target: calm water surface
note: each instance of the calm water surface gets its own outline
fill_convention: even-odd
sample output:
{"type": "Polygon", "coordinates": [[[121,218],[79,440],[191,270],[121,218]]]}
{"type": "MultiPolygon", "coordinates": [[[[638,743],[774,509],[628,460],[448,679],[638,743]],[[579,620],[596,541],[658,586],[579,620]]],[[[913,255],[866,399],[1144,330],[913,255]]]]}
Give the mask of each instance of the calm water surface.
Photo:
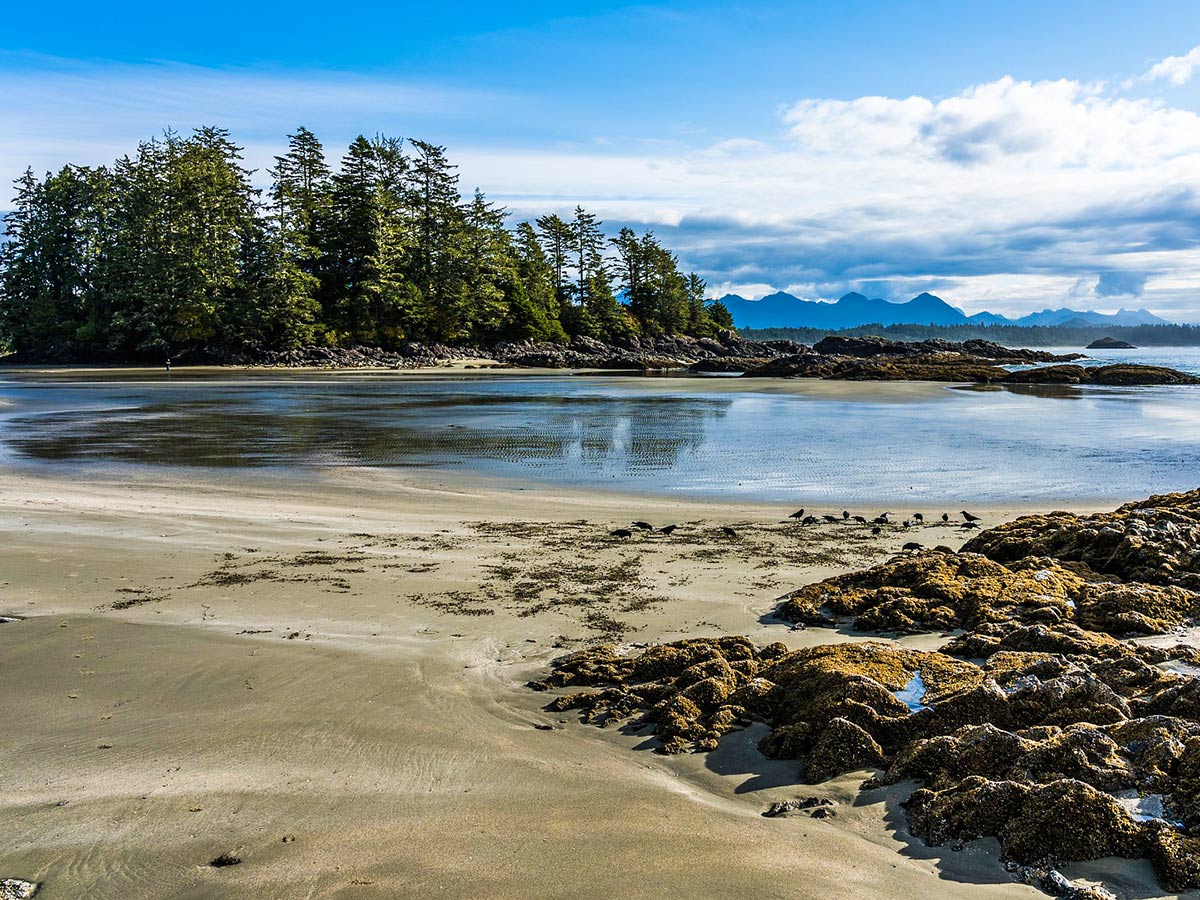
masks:
{"type": "MultiPolygon", "coordinates": [[[[0,464],[12,467],[41,466],[83,474],[95,467],[195,467],[317,471],[329,467],[429,468],[620,490],[773,500],[1049,501],[1130,497],[1200,485],[1200,388],[965,388],[940,385],[861,384],[721,378],[650,378],[555,376],[422,377],[311,373],[151,377],[116,380],[102,372],[73,378],[0,371],[0,464]]],[[[1200,353],[1188,358],[1199,372],[1200,353]]]]}

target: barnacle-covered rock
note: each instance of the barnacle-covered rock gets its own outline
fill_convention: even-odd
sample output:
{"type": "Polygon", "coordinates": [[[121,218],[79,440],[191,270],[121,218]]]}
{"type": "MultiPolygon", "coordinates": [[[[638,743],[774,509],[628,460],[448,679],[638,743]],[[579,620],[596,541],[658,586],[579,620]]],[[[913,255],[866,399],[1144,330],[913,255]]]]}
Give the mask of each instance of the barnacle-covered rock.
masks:
{"type": "MultiPolygon", "coordinates": [[[[1150,585],[1175,585],[1200,591],[1200,489],[1186,493],[1153,496],[1144,501],[1124,505],[1113,512],[1079,516],[1065,512],[1026,516],[983,532],[964,545],[963,551],[981,554],[1004,565],[1032,556],[1049,557],[1066,562],[1082,562],[1096,572],[1150,585]]],[[[1183,614],[1194,617],[1196,610],[1194,598],[1183,614]]]]}
{"type": "Polygon", "coordinates": [[[955,786],[939,791],[919,789],[905,803],[910,831],[936,846],[951,838],[969,840],[981,837],[998,837],[1004,855],[1018,863],[1033,864],[1061,860],[1088,860],[1109,856],[1138,857],[1146,854],[1149,843],[1140,823],[1131,818],[1114,797],[1083,782],[1066,778],[1035,786],[1007,780],[995,781],[972,775],[955,786]]]}

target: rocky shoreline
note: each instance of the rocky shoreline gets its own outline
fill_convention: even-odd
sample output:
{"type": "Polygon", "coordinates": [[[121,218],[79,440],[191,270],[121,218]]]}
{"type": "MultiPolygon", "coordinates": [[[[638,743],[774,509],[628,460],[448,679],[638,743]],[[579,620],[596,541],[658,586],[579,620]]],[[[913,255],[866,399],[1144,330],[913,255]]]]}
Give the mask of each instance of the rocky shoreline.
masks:
{"type": "MultiPolygon", "coordinates": [[[[499,343],[488,349],[410,342],[393,351],[370,347],[313,347],[281,352],[197,350],[176,358],[175,364],[284,367],[289,368],[384,368],[400,370],[447,367],[464,362],[479,367],[599,370],[629,372],[729,373],[749,378],[800,378],[859,381],[920,381],[985,384],[1108,385],[1163,385],[1200,384],[1200,378],[1167,368],[1132,363],[1090,367],[1075,364],[1085,353],[1057,355],[1042,351],[1007,347],[985,340],[901,342],[878,337],[829,336],[810,347],[791,341],[752,341],[726,331],[714,339],[671,335],[631,339],[618,346],[579,336],[567,344],[525,342],[499,343]]],[[[1,360],[8,364],[58,364],[75,360],[27,359],[11,356],[1,360]]]]}
{"type": "Polygon", "coordinates": [[[771,729],[758,747],[769,758],[799,760],[797,782],[816,783],[863,768],[877,770],[862,789],[917,783],[903,804],[910,833],[932,845],[996,837],[1006,864],[1024,880],[1073,897],[1108,897],[1104,889],[1072,887],[1054,868],[1062,863],[1112,856],[1149,859],[1163,888],[1171,892],[1200,888],[1200,678],[1200,649],[1168,637],[1200,619],[1200,492],[1158,496],[1104,514],[1027,516],[977,535],[957,553],[945,547],[919,549],[872,568],[806,586],[782,598],[776,615],[798,627],[844,628],[881,633],[944,632],[950,641],[934,652],[879,641],[827,644],[792,651],[780,643],[758,646],[741,636],[685,640],[634,651],[608,645],[563,656],[533,689],[558,692],[549,710],[578,710],[586,723],[650,725],[663,753],[713,750],[722,735],[764,721],[771,729]]]}

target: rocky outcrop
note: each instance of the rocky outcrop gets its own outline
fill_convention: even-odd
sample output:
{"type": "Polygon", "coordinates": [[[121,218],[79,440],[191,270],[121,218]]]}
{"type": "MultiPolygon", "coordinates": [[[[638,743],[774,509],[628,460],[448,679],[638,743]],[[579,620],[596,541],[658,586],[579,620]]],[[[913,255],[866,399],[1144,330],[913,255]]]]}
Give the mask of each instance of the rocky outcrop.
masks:
{"type": "Polygon", "coordinates": [[[602,646],[559,658],[536,689],[556,692],[550,710],[578,710],[583,720],[605,726],[630,720],[653,728],[663,754],[715,749],[723,734],[763,721],[770,729],[758,746],[767,757],[800,761],[798,780],[814,783],[864,769],[874,771],[864,787],[918,783],[904,805],[910,831],[931,844],[995,836],[1009,865],[1028,874],[1032,884],[1070,886],[1053,868],[1059,862],[1119,856],[1149,860],[1165,890],[1200,889],[1200,678],[1164,667],[1200,668],[1200,649],[1188,645],[1158,646],[1122,639],[1130,633],[1163,633],[1200,616],[1194,585],[1196,540],[1190,529],[1200,518],[1200,491],[1154,497],[1099,515],[1026,517],[979,535],[966,552],[924,551],[802,588],[783,599],[780,616],[809,625],[905,631],[963,630],[937,652],[872,640],[789,649],[780,643],[759,647],[743,637],[697,639],[644,648],[602,646]]]}
{"type": "Polygon", "coordinates": [[[1043,351],[1007,348],[989,341],[973,340],[957,343],[934,339],[920,342],[898,342],[879,337],[855,337],[829,336],[812,346],[770,360],[745,372],[745,377],[790,377],[861,381],[928,381],[954,383],[1144,385],[1200,384],[1200,378],[1167,368],[1129,364],[1089,367],[1071,364],[1072,360],[1083,358],[1083,354],[1056,355],[1043,351]],[[1032,363],[1055,363],[1012,371],[1005,367],[1032,363]]]}
{"type": "Polygon", "coordinates": [[[1006,363],[1049,362],[1066,362],[1083,357],[1083,354],[1074,353],[1062,355],[1041,351],[1006,347],[994,342],[976,339],[960,342],[951,342],[939,339],[932,339],[919,342],[893,341],[879,336],[847,337],[833,335],[823,339],[813,346],[813,351],[820,355],[864,358],[882,356],[921,356],[955,354],[978,359],[1006,363]]]}
{"type": "Polygon", "coordinates": [[[1124,341],[1110,337],[1104,337],[1094,341],[1087,345],[1085,349],[1136,349],[1135,346],[1124,341]]]}
{"type": "Polygon", "coordinates": [[[1140,502],[1125,505],[1112,512],[1080,516],[1065,512],[1023,517],[983,532],[963,546],[965,552],[978,553],[1004,565],[1029,557],[1051,557],[1060,561],[1084,564],[1095,572],[1149,585],[1175,585],[1200,591],[1200,489],[1186,493],[1154,496],[1140,502]]]}
{"type": "Polygon", "coordinates": [[[851,623],[859,631],[908,633],[958,629],[976,629],[987,623],[1078,623],[1087,628],[1118,635],[1165,633],[1200,615],[1200,594],[1180,587],[1121,583],[1091,570],[1084,564],[1064,565],[1047,556],[1027,556],[1004,565],[978,553],[934,550],[896,557],[867,571],[849,573],[803,587],[786,596],[775,613],[788,622],[827,627],[851,623]]]}
{"type": "Polygon", "coordinates": [[[714,749],[721,735],[761,720],[772,728],[759,747],[767,757],[801,760],[801,780],[811,784],[861,769],[877,771],[870,784],[922,783],[905,803],[910,830],[931,844],[995,836],[1008,859],[1027,866],[1113,855],[1151,859],[1164,885],[1174,890],[1200,886],[1200,875],[1190,856],[1200,845],[1200,807],[1195,788],[1200,768],[1200,710],[1186,694],[1194,679],[1161,670],[1143,660],[1137,646],[1110,640],[1110,656],[996,650],[981,667],[944,652],[920,651],[877,642],[835,644],[788,651],[779,644],[758,648],[741,638],[693,640],[649,648],[639,656],[606,646],[556,660],[552,676],[534,686],[548,690],[566,683],[600,688],[559,695],[548,707],[554,711],[581,710],[584,720],[608,726],[632,718],[653,726],[664,753],[714,749]]]}
{"type": "Polygon", "coordinates": [[[632,338],[618,347],[588,338],[576,338],[566,345],[527,342],[498,344],[489,352],[492,357],[509,365],[521,367],[599,369],[644,371],[692,368],[693,371],[740,371],[762,365],[774,358],[798,351],[801,346],[790,341],[755,342],[742,339],[730,331],[719,338],[696,338],[670,335],[654,337],[632,338]]]}
{"type": "Polygon", "coordinates": [[[1200,384],[1200,378],[1165,367],[1133,364],[1086,367],[1077,365],[1056,365],[1009,372],[996,380],[1003,384],[1084,384],[1114,386],[1164,385],[1181,385],[1200,384]]]}

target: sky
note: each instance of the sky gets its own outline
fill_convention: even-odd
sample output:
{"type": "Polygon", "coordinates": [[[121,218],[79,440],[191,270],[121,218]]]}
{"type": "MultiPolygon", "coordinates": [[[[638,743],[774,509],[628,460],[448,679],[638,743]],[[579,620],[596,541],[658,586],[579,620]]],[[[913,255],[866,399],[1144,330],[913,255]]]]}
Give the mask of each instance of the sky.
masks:
{"type": "Polygon", "coordinates": [[[1148,308],[1174,321],[1200,321],[1200,6],[1195,0],[946,2],[642,3],[504,3],[246,3],[66,3],[7,8],[0,34],[0,187],[31,165],[39,173],[66,163],[104,164],[164,129],[219,124],[232,130],[260,184],[289,132],[302,123],[322,138],[333,161],[357,133],[414,137],[447,145],[467,191],[478,186],[518,219],[585,205],[612,227],[651,228],[710,284],[710,293],[758,297],[781,289],[809,299],[833,299],[850,290],[900,301],[928,289],[967,311],[1018,314],[1060,305],[1084,309],[1148,308]]]}

